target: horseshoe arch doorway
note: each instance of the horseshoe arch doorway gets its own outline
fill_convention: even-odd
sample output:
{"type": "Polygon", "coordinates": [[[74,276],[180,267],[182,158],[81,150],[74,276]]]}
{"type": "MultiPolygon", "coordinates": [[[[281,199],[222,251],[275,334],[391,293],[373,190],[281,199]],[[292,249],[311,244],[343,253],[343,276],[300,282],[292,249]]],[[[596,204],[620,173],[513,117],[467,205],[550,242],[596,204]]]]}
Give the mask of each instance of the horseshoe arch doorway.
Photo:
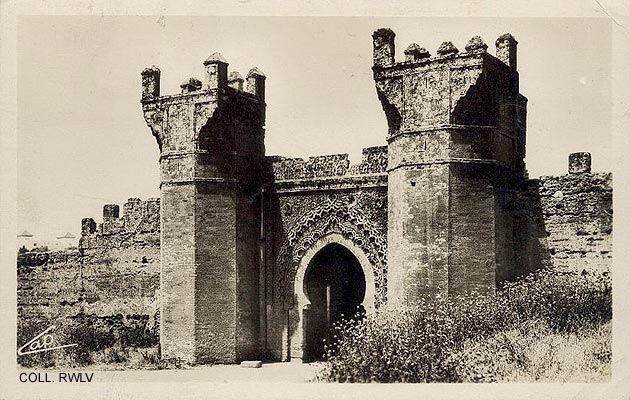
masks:
{"type": "Polygon", "coordinates": [[[366,278],[360,262],[350,250],[338,243],[330,243],[317,252],[308,265],[304,278],[304,292],[311,305],[304,311],[304,350],[303,361],[310,361],[320,359],[324,356],[325,351],[324,344],[331,342],[331,327],[340,321],[354,316],[358,313],[365,313],[364,301],[366,296],[366,278]]]}

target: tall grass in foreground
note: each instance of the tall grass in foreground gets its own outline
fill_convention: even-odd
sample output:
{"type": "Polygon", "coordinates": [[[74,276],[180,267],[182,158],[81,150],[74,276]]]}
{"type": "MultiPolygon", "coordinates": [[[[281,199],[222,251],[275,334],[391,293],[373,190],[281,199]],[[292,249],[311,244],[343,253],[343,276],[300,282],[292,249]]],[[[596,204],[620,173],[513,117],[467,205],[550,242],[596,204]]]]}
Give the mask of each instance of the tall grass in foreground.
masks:
{"type": "Polygon", "coordinates": [[[612,308],[611,281],[608,275],[596,273],[583,273],[543,270],[514,282],[506,283],[494,294],[485,296],[474,294],[422,304],[415,307],[389,309],[358,321],[345,321],[334,328],[336,345],[327,349],[328,364],[319,374],[318,379],[328,381],[351,382],[486,382],[509,381],[595,381],[608,379],[610,371],[610,353],[612,308]]]}

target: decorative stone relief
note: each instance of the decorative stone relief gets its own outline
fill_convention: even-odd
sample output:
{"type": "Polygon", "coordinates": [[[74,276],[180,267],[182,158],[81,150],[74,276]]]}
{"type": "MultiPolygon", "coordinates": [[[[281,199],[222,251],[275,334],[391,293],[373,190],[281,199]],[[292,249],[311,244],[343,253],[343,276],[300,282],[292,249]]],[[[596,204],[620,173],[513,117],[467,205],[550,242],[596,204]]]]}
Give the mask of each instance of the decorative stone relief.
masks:
{"type": "Polygon", "coordinates": [[[386,300],[386,278],[387,192],[380,190],[365,190],[356,192],[311,194],[304,196],[288,196],[280,198],[281,217],[284,230],[279,236],[274,275],[274,300],[288,309],[293,306],[293,290],[296,271],[301,257],[320,237],[330,233],[337,233],[356,244],[366,255],[371,264],[376,290],[375,303],[377,307],[386,300]]]}

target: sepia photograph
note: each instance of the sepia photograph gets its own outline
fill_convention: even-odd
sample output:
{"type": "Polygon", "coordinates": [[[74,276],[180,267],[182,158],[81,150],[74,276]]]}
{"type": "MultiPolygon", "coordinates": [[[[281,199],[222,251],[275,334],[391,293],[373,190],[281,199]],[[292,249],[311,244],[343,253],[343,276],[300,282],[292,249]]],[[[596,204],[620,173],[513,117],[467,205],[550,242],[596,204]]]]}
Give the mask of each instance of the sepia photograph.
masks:
{"type": "Polygon", "coordinates": [[[353,391],[445,398],[468,393],[476,398],[510,397],[509,383],[546,392],[542,383],[569,390],[573,399],[584,397],[569,384],[593,384],[588,398],[630,398],[618,382],[627,379],[613,340],[613,324],[627,323],[627,313],[617,301],[626,270],[617,274],[618,187],[628,178],[618,175],[621,151],[617,140],[615,31],[627,29],[606,13],[598,17],[519,17],[136,15],[61,15],[17,15],[15,38],[15,218],[3,247],[17,267],[4,268],[13,284],[3,286],[3,308],[16,316],[5,332],[13,332],[10,383],[21,391],[5,398],[26,398],[49,387],[73,393],[74,386],[96,398],[147,398],[112,384],[121,380],[145,387],[169,382],[183,398],[214,398],[197,384],[226,389],[220,397],[351,398],[353,391]],[[230,388],[260,388],[237,396],[230,388]]]}

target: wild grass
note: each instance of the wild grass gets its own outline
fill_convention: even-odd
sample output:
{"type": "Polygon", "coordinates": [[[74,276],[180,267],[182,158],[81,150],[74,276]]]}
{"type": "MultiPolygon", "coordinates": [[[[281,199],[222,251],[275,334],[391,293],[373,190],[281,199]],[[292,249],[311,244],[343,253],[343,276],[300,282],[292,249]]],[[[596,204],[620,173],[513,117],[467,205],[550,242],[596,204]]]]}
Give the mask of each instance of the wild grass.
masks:
{"type": "MultiPolygon", "coordinates": [[[[88,367],[92,369],[152,369],[181,368],[181,363],[160,361],[157,337],[153,331],[144,325],[124,324],[120,321],[105,320],[88,316],[81,316],[81,318],[67,319],[61,319],[53,324],[58,327],[52,332],[55,341],[53,345],[77,344],[77,346],[18,356],[18,365],[29,368],[35,367],[42,368],[79,368],[88,367]],[[120,322],[115,328],[113,322],[120,322]]],[[[49,321],[40,322],[34,321],[26,323],[19,320],[18,325],[18,347],[26,343],[46,329],[50,325],[49,321]]]]}
{"type": "Polygon", "coordinates": [[[470,294],[454,298],[424,303],[414,307],[388,309],[364,319],[344,321],[334,329],[335,345],[327,348],[327,365],[318,375],[319,380],[345,382],[439,382],[600,381],[608,379],[610,372],[610,355],[612,304],[610,277],[606,274],[566,272],[543,270],[514,282],[506,283],[493,295],[470,294]]]}

